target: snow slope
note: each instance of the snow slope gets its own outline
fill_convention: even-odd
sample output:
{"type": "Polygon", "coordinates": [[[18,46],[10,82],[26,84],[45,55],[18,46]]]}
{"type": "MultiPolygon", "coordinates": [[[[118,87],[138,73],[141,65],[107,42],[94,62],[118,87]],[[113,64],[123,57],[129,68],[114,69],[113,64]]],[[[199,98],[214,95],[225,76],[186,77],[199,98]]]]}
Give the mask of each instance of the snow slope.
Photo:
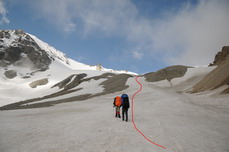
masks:
{"type": "MultiPolygon", "coordinates": [[[[28,99],[40,97],[51,94],[59,90],[55,88],[51,89],[52,86],[68,77],[73,74],[87,73],[87,77],[97,76],[107,72],[115,73],[116,74],[125,73],[134,75],[138,75],[136,73],[124,71],[118,71],[110,69],[107,69],[101,66],[98,70],[98,66],[92,66],[81,63],[73,60],[69,58],[67,58],[65,54],[57,50],[53,47],[34,36],[30,34],[26,33],[22,34],[23,36],[21,37],[17,35],[15,30],[9,30],[9,38],[4,38],[2,43],[4,47],[8,47],[12,45],[18,45],[19,41],[18,39],[22,38],[23,39],[28,35],[33,39],[29,39],[29,41],[34,40],[39,47],[43,50],[45,50],[50,58],[53,59],[52,63],[49,65],[49,69],[43,72],[31,71],[30,63],[29,58],[26,63],[21,66],[11,65],[8,68],[8,69],[17,71],[18,76],[12,79],[6,78],[4,74],[5,68],[0,67],[0,107],[9,104],[16,102],[22,101],[28,99]],[[34,88],[29,87],[29,84],[35,81],[40,80],[48,77],[48,84],[34,88]],[[28,78],[22,78],[28,73],[35,73],[28,78]]],[[[26,58],[26,56],[23,57],[26,58]]],[[[22,32],[24,31],[19,31],[22,32]]]]}
{"type": "MultiPolygon", "coordinates": [[[[126,92],[130,97],[140,88],[133,78],[129,78],[127,82],[129,88],[123,91],[96,97],[87,100],[60,104],[50,107],[42,108],[4,111],[0,111],[0,152],[7,152],[17,151],[22,152],[39,152],[43,151],[68,152],[83,152],[87,151],[117,152],[121,151],[132,152],[229,152],[229,147],[228,143],[229,137],[229,101],[228,95],[219,95],[224,86],[216,90],[193,94],[186,93],[199,81],[216,67],[198,67],[189,69],[183,77],[174,79],[170,82],[166,80],[154,83],[148,82],[143,78],[138,79],[143,84],[143,89],[135,98],[135,122],[138,128],[149,138],[154,142],[167,147],[164,149],[153,145],[142,137],[139,133],[135,131],[131,122],[131,110],[129,110],[129,122],[123,122],[118,118],[114,118],[113,98],[126,92]]],[[[98,76],[110,70],[100,67],[101,71],[95,66],[84,65],[67,58],[52,47],[33,37],[37,43],[49,51],[50,55],[57,59],[50,65],[49,69],[43,72],[39,72],[27,79],[23,79],[19,77],[12,79],[7,79],[4,77],[0,77],[0,106],[22,100],[48,95],[59,91],[58,87],[50,88],[55,84],[59,82],[73,74],[87,73],[87,77],[98,76]],[[33,89],[29,87],[29,83],[44,78],[48,78],[49,82],[47,85],[37,87],[33,89]]],[[[99,84],[103,79],[97,81],[83,82],[76,88],[84,88],[78,92],[54,98],[53,99],[60,99],[86,93],[97,93],[103,90],[99,84]]],[[[4,73],[2,68],[0,72],[4,73]]]]}
{"type": "MultiPolygon", "coordinates": [[[[228,152],[229,148],[228,143],[229,134],[228,130],[229,126],[229,119],[228,106],[229,102],[225,103],[221,103],[223,107],[214,107],[210,108],[200,102],[199,105],[192,103],[203,100],[197,95],[190,95],[178,93],[171,87],[159,87],[151,83],[145,82],[143,77],[139,79],[143,86],[143,90],[135,98],[135,122],[138,128],[153,141],[166,147],[168,149],[163,149],[152,144],[145,140],[140,134],[135,131],[131,122],[122,122],[119,118],[114,118],[114,110],[112,106],[114,96],[126,93],[131,97],[139,88],[133,77],[126,83],[131,86],[125,91],[94,98],[80,102],[75,102],[57,105],[52,107],[44,108],[22,110],[4,111],[0,111],[0,151],[5,152],[15,151],[28,152],[53,151],[60,152],[64,151],[69,152],[99,151],[108,152],[124,151],[129,152],[195,152],[228,152]],[[223,108],[227,111],[222,111],[223,108]]],[[[204,101],[218,102],[217,100],[206,95],[204,101]]],[[[224,100],[229,98],[223,96],[224,100]]],[[[132,113],[129,110],[129,115],[132,113]]],[[[131,121],[131,115],[129,119],[131,121]]]]}
{"type": "MultiPolygon", "coordinates": [[[[100,75],[106,73],[105,71],[89,70],[73,70],[70,68],[66,68],[66,64],[62,64],[60,61],[56,60],[50,65],[50,67],[47,71],[36,73],[35,75],[30,78],[25,79],[18,77],[17,77],[13,79],[7,79],[3,77],[0,78],[0,94],[1,92],[0,101],[0,106],[6,105],[12,103],[17,102],[28,99],[40,97],[54,93],[58,91],[61,91],[57,88],[50,88],[53,86],[57,83],[63,80],[69,76],[73,74],[77,74],[86,73],[87,77],[91,77],[100,75]],[[44,78],[48,78],[48,84],[36,87],[37,88],[31,88],[29,85],[31,82],[42,79],[44,78]],[[14,96],[11,95],[13,92],[14,96]]],[[[89,89],[90,85],[91,85],[97,88],[97,92],[99,89],[98,83],[97,81],[95,85],[93,82],[89,85],[88,85],[86,89],[89,89]]]]}
{"type": "MultiPolygon", "coordinates": [[[[67,58],[65,54],[57,50],[48,44],[42,41],[36,37],[32,35],[27,33],[30,37],[32,37],[35,41],[42,49],[47,51],[49,55],[53,57],[54,58],[56,58],[61,61],[66,63],[69,68],[76,70],[98,70],[98,66],[92,66],[81,63],[73,60],[69,58],[67,58]]],[[[133,72],[122,70],[119,71],[111,69],[108,69],[101,66],[99,69],[99,71],[111,72],[116,73],[125,73],[134,75],[138,75],[138,74],[133,72]]]]}

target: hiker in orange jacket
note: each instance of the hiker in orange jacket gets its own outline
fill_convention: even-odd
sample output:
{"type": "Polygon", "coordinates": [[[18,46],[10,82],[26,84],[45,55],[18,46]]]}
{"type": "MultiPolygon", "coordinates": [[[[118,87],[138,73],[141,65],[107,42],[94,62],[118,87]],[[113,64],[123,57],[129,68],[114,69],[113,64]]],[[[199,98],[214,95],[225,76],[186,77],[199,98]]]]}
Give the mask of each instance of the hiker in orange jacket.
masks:
{"type": "Polygon", "coordinates": [[[120,107],[122,103],[121,98],[120,96],[116,96],[114,99],[113,105],[114,105],[115,108],[116,106],[116,113],[115,117],[121,118],[120,111],[120,107]]]}

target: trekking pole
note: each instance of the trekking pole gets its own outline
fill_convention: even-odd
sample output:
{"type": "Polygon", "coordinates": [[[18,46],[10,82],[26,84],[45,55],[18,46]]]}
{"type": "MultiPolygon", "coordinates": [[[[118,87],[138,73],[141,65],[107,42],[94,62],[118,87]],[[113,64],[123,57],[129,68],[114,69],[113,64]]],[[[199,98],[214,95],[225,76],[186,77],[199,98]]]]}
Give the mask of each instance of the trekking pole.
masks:
{"type": "Polygon", "coordinates": [[[114,105],[113,108],[112,115],[114,118],[115,109],[114,105]]]}

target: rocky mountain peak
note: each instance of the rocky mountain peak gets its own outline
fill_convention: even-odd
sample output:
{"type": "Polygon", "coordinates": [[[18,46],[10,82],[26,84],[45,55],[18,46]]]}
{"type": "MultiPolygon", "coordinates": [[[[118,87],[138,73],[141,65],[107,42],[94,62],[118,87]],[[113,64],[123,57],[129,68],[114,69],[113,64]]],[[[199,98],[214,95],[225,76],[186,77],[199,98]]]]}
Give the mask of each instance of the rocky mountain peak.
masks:
{"type": "Polygon", "coordinates": [[[34,36],[31,35],[26,33],[22,30],[0,30],[0,68],[3,68],[5,71],[5,76],[8,78],[13,78],[17,75],[17,71],[14,70],[15,66],[16,67],[27,69],[26,71],[27,75],[25,73],[21,73],[19,74],[23,77],[28,77],[28,72],[40,71],[44,71],[48,69],[50,64],[56,59],[62,60],[66,63],[68,63],[67,59],[64,54],[56,50],[47,44],[41,41],[34,36]]]}
{"type": "Polygon", "coordinates": [[[1,30],[0,33],[0,60],[1,58],[0,66],[3,67],[7,67],[11,65],[20,66],[28,66],[28,64],[31,64],[30,68],[33,69],[47,69],[51,61],[46,52],[40,48],[37,44],[29,35],[25,33],[21,30],[1,30]]]}
{"type": "Polygon", "coordinates": [[[229,46],[224,46],[221,51],[220,51],[215,55],[215,59],[212,64],[209,65],[212,66],[217,65],[217,66],[223,63],[227,60],[229,59],[229,46]]]}

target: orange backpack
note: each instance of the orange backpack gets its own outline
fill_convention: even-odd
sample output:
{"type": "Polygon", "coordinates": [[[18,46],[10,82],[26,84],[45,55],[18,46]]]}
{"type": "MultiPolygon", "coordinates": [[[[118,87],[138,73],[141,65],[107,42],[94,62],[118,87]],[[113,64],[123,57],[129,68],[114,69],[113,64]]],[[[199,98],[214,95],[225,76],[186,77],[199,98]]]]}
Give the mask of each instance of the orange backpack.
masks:
{"type": "Polygon", "coordinates": [[[118,107],[122,106],[121,105],[121,97],[120,96],[116,96],[115,105],[118,107]]]}

